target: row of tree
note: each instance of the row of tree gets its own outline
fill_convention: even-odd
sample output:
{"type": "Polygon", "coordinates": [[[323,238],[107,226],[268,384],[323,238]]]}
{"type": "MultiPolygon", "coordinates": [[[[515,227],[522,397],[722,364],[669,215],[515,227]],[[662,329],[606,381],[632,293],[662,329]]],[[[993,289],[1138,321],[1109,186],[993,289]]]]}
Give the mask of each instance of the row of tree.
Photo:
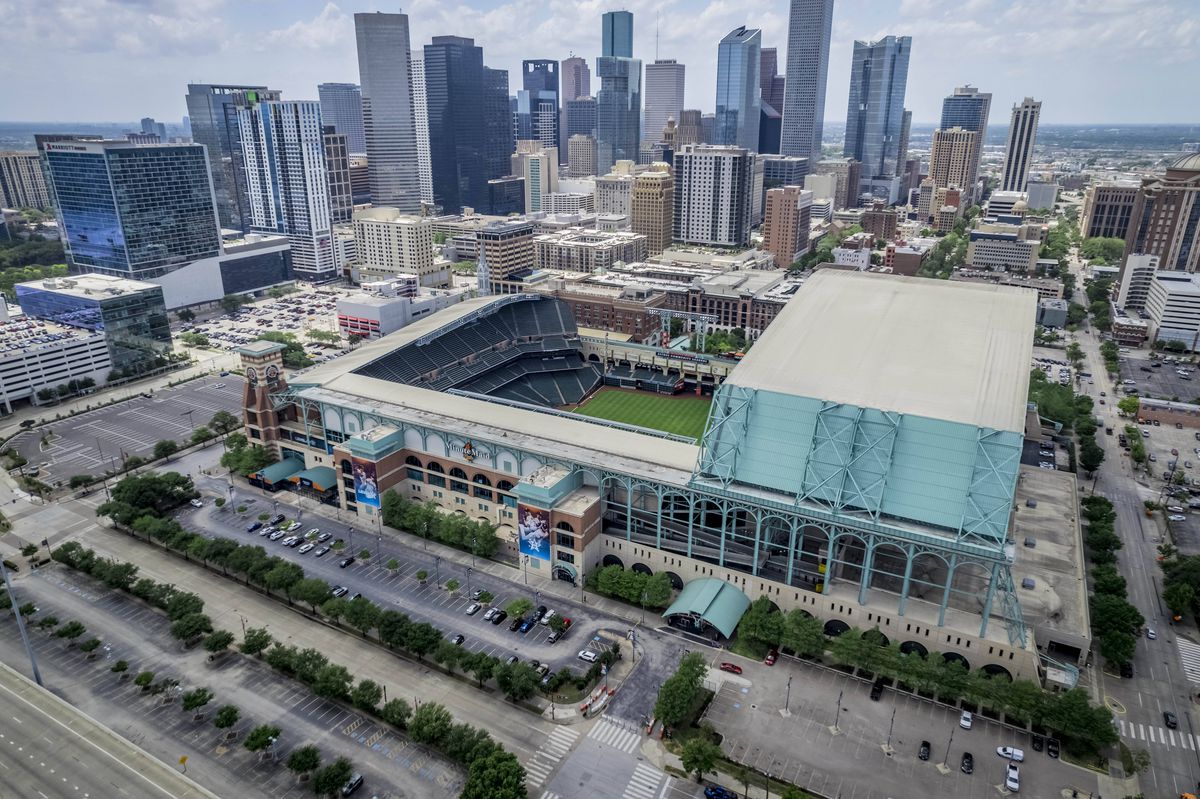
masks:
{"type": "Polygon", "coordinates": [[[495,526],[487,522],[473,520],[461,514],[447,514],[441,511],[435,502],[417,503],[402,497],[391,489],[383,494],[381,509],[384,524],[395,529],[409,532],[463,550],[471,552],[477,557],[488,558],[493,557],[500,542],[495,533],[495,526]]]}
{"type": "Polygon", "coordinates": [[[1081,514],[1086,524],[1084,540],[1092,564],[1093,592],[1090,602],[1092,632],[1101,655],[1108,661],[1119,666],[1126,665],[1132,661],[1136,647],[1136,633],[1144,623],[1144,618],[1134,605],[1128,602],[1126,581],[1117,571],[1116,551],[1123,547],[1123,543],[1115,531],[1116,516],[1112,503],[1106,498],[1095,495],[1083,498],[1081,514]]]}
{"type": "Polygon", "coordinates": [[[614,564],[589,571],[585,578],[585,587],[589,590],[611,598],[619,599],[631,604],[652,609],[662,609],[668,605],[672,594],[672,588],[669,577],[664,571],[651,575],[633,570],[626,570],[614,564]]]}
{"type": "Polygon", "coordinates": [[[676,727],[691,717],[701,695],[702,683],[708,667],[703,656],[696,652],[688,652],[682,658],[676,671],[662,683],[658,693],[654,709],[654,716],[667,730],[676,727]]]}
{"type": "Polygon", "coordinates": [[[272,464],[274,459],[269,450],[263,447],[251,445],[248,438],[243,434],[239,432],[226,435],[224,442],[226,450],[221,456],[220,465],[234,473],[244,477],[252,474],[272,464]]]}
{"type": "Polygon", "coordinates": [[[1116,742],[1108,708],[1089,706],[1087,693],[1078,688],[1065,693],[1048,693],[1034,682],[993,677],[982,670],[970,672],[961,660],[943,657],[938,653],[902,652],[898,642],[886,643],[878,629],[863,631],[852,629],[832,638],[825,636],[821,622],[798,609],[785,614],[780,613],[767,597],[760,597],[749,608],[739,624],[738,636],[756,644],[780,648],[804,657],[817,657],[892,679],[911,689],[940,697],[944,702],[955,703],[964,700],[996,712],[1003,712],[1011,718],[1057,731],[1067,747],[1073,752],[1090,753],[1116,742]]]}

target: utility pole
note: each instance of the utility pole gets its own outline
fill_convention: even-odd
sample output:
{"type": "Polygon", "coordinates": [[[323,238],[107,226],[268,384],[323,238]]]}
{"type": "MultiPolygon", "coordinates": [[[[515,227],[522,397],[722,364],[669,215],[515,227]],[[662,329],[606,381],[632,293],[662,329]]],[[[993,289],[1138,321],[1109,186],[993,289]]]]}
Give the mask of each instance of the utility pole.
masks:
{"type": "Polygon", "coordinates": [[[19,609],[19,604],[13,594],[9,572],[2,559],[0,559],[0,574],[2,574],[8,598],[11,603],[11,609],[16,619],[20,637],[30,660],[33,677],[39,687],[44,687],[34,652],[30,643],[24,619],[19,609]]]}

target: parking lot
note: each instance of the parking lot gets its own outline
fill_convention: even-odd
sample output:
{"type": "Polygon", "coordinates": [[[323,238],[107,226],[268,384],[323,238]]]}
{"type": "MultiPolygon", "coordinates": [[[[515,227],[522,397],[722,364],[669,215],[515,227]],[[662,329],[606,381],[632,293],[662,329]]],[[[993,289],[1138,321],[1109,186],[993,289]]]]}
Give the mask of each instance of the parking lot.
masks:
{"type": "Polygon", "coordinates": [[[50,485],[67,481],[73,475],[97,475],[120,466],[121,461],[128,456],[150,457],[155,444],[161,440],[187,441],[195,428],[206,425],[216,411],[225,410],[239,416],[244,382],[236,375],[200,378],[172,388],[166,388],[113,405],[99,408],[16,435],[11,443],[28,461],[27,471],[34,467],[38,469],[37,479],[50,485]],[[44,446],[43,439],[48,433],[49,437],[44,446]]]}
{"type": "Polygon", "coordinates": [[[1120,356],[1120,376],[1122,381],[1133,380],[1140,395],[1174,401],[1191,402],[1200,396],[1200,379],[1195,372],[1192,365],[1183,365],[1176,362],[1164,362],[1164,359],[1151,359],[1138,351],[1120,356]],[[1186,376],[1178,373],[1180,369],[1190,373],[1186,376]]]}
{"type": "Polygon", "coordinates": [[[315,330],[338,332],[336,309],[336,299],[354,292],[343,288],[324,287],[303,290],[275,299],[265,299],[243,306],[231,314],[223,313],[190,323],[174,325],[176,333],[193,333],[205,335],[210,340],[210,349],[230,351],[258,339],[261,334],[270,331],[294,334],[303,344],[307,353],[316,360],[322,361],[347,352],[344,347],[321,344],[308,339],[307,333],[315,330]]]}

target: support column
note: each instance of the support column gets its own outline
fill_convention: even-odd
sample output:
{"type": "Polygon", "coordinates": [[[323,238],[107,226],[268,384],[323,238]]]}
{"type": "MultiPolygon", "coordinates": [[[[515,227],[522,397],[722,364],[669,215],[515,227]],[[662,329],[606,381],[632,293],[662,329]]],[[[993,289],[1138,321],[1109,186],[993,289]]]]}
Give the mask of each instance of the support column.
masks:
{"type": "Polygon", "coordinates": [[[788,543],[787,563],[786,584],[790,586],[793,585],[794,577],[794,565],[796,554],[796,542],[799,523],[795,517],[790,519],[789,545],[788,543]]]}
{"type": "Polygon", "coordinates": [[[979,636],[982,638],[986,637],[990,614],[995,594],[997,584],[999,580],[999,574],[1001,566],[998,562],[992,565],[992,572],[984,605],[982,612],[982,618],[979,636]]]}
{"type": "Polygon", "coordinates": [[[752,569],[751,570],[752,575],[756,577],[759,576],[759,559],[762,529],[761,513],[755,512],[755,525],[752,569]]]}
{"type": "Polygon", "coordinates": [[[871,571],[873,567],[873,557],[877,543],[874,536],[870,536],[865,543],[864,557],[860,579],[859,596],[858,601],[861,606],[866,604],[869,589],[871,571]]]}
{"type": "Polygon", "coordinates": [[[660,491],[656,492],[658,500],[658,507],[656,515],[656,547],[661,550],[662,544],[662,521],[664,500],[663,502],[664,492],[660,491]]]}
{"type": "Polygon", "coordinates": [[[724,560],[726,539],[730,532],[729,525],[729,519],[728,504],[725,500],[721,500],[721,531],[719,541],[719,548],[718,563],[723,569],[726,565],[724,560]]]}
{"type": "Polygon", "coordinates": [[[687,531],[687,556],[690,558],[693,554],[693,545],[696,509],[696,501],[694,496],[689,498],[688,526],[687,531]]]}
{"type": "Polygon", "coordinates": [[[626,493],[626,523],[627,541],[631,541],[632,535],[633,520],[632,515],[632,481],[627,479],[624,484],[626,493]]]}
{"type": "Polygon", "coordinates": [[[898,610],[898,615],[903,616],[905,613],[906,605],[909,593],[913,563],[915,556],[910,544],[905,550],[907,556],[903,581],[898,610]]]}
{"type": "Polygon", "coordinates": [[[940,627],[944,625],[944,619],[949,600],[950,591],[957,565],[957,553],[952,553],[939,609],[938,626],[940,627]]]}

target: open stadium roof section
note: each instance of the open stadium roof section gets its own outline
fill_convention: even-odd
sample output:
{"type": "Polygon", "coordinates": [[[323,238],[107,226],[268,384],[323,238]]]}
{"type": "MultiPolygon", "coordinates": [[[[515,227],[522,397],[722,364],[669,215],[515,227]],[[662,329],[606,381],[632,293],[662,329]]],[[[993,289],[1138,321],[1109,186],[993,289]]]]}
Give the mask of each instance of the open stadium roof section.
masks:
{"type": "Polygon", "coordinates": [[[812,276],[751,349],[726,381],[732,384],[860,407],[957,422],[995,430],[1023,432],[1037,300],[1034,292],[1008,287],[822,269],[812,276]]]}

